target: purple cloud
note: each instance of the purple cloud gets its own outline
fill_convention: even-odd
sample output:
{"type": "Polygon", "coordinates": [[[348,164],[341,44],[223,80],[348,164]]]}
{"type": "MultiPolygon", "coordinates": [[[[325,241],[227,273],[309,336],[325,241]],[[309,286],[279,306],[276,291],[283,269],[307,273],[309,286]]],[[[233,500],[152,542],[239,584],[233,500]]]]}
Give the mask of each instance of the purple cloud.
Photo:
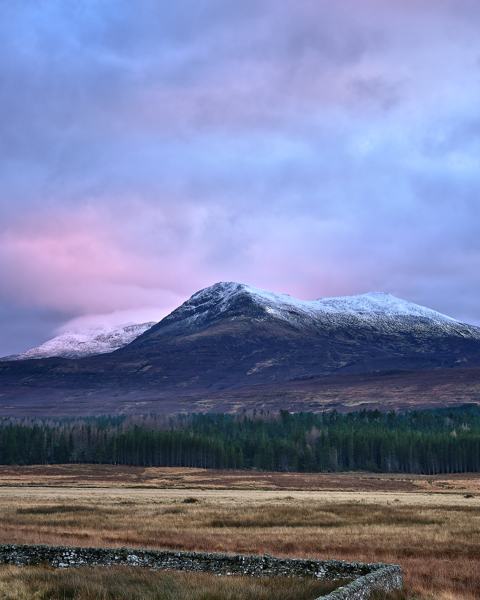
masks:
{"type": "Polygon", "coordinates": [[[196,290],[220,280],[236,280],[307,299],[377,290],[387,291],[473,323],[480,323],[479,290],[480,132],[478,110],[480,99],[480,8],[474,0],[457,1],[305,0],[301,2],[190,0],[169,7],[152,1],[87,1],[74,5],[52,0],[31,3],[5,3],[0,6],[0,173],[0,308],[4,355],[44,341],[50,331],[68,320],[167,313],[196,290]],[[27,337],[23,323],[32,322],[27,337]]]}

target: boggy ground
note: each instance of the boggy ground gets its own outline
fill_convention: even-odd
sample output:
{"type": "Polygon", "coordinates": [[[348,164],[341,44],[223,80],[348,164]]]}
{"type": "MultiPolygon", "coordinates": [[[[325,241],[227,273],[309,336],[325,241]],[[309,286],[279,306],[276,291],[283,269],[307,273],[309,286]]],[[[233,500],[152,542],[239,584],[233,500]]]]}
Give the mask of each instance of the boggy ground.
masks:
{"type": "Polygon", "coordinates": [[[475,475],[430,477],[378,475],[364,473],[324,474],[235,473],[180,469],[158,469],[82,466],[1,468],[0,477],[0,541],[14,543],[37,543],[94,546],[121,546],[257,554],[267,552],[277,556],[329,558],[402,564],[408,597],[448,600],[471,600],[480,598],[480,506],[479,477],[475,475]]]}

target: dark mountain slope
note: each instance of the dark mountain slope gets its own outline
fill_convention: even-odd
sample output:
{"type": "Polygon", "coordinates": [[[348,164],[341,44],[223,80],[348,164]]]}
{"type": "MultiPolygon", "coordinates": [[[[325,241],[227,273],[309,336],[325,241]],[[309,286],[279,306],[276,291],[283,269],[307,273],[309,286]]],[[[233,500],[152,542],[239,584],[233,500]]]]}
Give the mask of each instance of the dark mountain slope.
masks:
{"type": "Polygon", "coordinates": [[[167,378],[200,381],[210,389],[257,383],[278,382],[306,376],[321,376],[336,373],[357,373],[382,369],[418,369],[480,365],[480,328],[466,325],[435,312],[384,294],[375,293],[351,297],[304,302],[288,297],[233,283],[222,283],[197,293],[187,302],[115,355],[141,357],[147,361],[160,357],[167,378]]]}
{"type": "Polygon", "coordinates": [[[178,397],[178,409],[182,408],[180,397],[207,399],[220,393],[246,398],[244,393],[256,396],[262,385],[280,390],[293,383],[312,380],[318,382],[334,375],[349,375],[386,370],[416,370],[480,366],[480,329],[460,323],[443,315],[386,294],[375,293],[359,296],[303,302],[292,298],[234,283],[221,283],[200,292],[127,346],[111,353],[78,360],[48,359],[0,363],[0,405],[14,407],[30,398],[31,402],[94,403],[96,413],[115,407],[115,398],[122,399],[123,410],[128,410],[129,397],[135,405],[143,399],[152,411],[151,402],[158,400],[157,411],[172,406],[178,397]]]}

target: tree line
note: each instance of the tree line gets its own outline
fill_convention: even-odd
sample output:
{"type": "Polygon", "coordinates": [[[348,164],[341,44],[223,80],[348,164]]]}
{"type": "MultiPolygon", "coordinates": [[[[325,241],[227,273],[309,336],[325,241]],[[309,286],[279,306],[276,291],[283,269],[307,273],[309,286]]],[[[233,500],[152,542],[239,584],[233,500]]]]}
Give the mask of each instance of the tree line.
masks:
{"type": "Polygon", "coordinates": [[[174,416],[154,415],[122,417],[110,416],[65,419],[13,418],[0,418],[0,465],[19,465],[75,463],[97,463],[144,466],[166,466],[220,469],[253,469],[277,471],[316,472],[351,470],[424,474],[473,472],[480,471],[480,407],[474,403],[457,408],[414,411],[403,413],[363,410],[342,414],[335,411],[320,413],[290,413],[286,409],[274,414],[255,411],[238,415],[222,414],[181,414],[174,416]]]}

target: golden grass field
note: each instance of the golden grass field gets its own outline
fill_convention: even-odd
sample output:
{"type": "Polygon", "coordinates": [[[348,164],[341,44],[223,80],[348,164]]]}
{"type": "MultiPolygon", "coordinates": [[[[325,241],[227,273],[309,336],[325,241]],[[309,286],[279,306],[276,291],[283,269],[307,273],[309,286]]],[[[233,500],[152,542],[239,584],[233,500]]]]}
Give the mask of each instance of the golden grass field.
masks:
{"type": "MultiPolygon", "coordinates": [[[[434,598],[442,600],[471,600],[480,598],[480,480],[477,475],[437,476],[376,475],[367,473],[323,474],[291,474],[205,471],[194,469],[158,469],[70,465],[50,467],[0,467],[0,541],[6,543],[37,543],[94,546],[114,546],[261,554],[265,552],[278,556],[328,558],[402,564],[408,598],[434,598]]],[[[5,566],[1,572],[0,582],[13,575],[5,566]]]]}

